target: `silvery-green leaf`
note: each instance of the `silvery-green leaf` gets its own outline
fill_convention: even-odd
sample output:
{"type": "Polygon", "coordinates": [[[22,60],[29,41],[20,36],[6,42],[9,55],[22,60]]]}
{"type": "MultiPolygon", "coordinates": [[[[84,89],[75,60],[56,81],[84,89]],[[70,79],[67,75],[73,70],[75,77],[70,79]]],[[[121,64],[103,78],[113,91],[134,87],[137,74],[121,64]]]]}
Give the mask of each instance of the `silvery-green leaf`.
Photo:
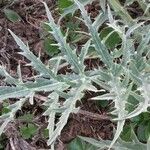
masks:
{"type": "Polygon", "coordinates": [[[91,76],[95,76],[96,78],[96,75],[98,79],[99,78],[101,80],[109,82],[111,80],[112,80],[111,74],[109,70],[104,70],[106,69],[98,68],[100,69],[93,70],[90,75],[91,76]]]}
{"type": "Polygon", "coordinates": [[[73,52],[73,50],[70,46],[66,41],[66,37],[64,37],[62,33],[59,25],[55,24],[54,20],[51,13],[48,8],[47,4],[43,2],[44,5],[46,10],[47,16],[49,20],[49,24],[48,24],[51,28],[52,29],[51,34],[53,34],[53,35],[58,43],[58,45],[60,49],[64,56],[65,54],[67,58],[67,60],[72,66],[76,72],[82,73],[83,67],[79,62],[78,59],[77,55],[73,52]]]}
{"type": "Polygon", "coordinates": [[[122,131],[123,131],[123,127],[125,123],[125,120],[121,120],[117,122],[117,129],[113,139],[111,142],[110,146],[109,146],[109,150],[110,150],[110,148],[112,148],[115,143],[118,139],[122,131]]]}
{"type": "Polygon", "coordinates": [[[98,89],[96,87],[89,83],[89,84],[86,85],[85,90],[96,92],[98,92],[98,89]]]}
{"type": "Polygon", "coordinates": [[[126,24],[129,24],[133,22],[133,21],[132,17],[131,17],[126,9],[120,4],[119,0],[108,0],[108,2],[113,9],[122,19],[123,20],[124,20],[126,24]]]}
{"type": "Polygon", "coordinates": [[[62,58],[61,56],[56,56],[58,57],[54,57],[49,60],[49,64],[52,65],[48,67],[52,68],[52,70],[56,76],[57,74],[58,73],[60,64],[61,64],[62,58]]]}
{"type": "Polygon", "coordinates": [[[104,44],[102,42],[96,29],[92,24],[92,22],[85,9],[84,10],[84,6],[77,0],[74,0],[78,7],[81,11],[81,13],[84,19],[84,21],[89,30],[90,34],[92,38],[93,44],[94,42],[95,49],[104,63],[109,67],[111,67],[113,63],[112,60],[112,58],[108,51],[108,50],[104,44]]]}
{"type": "Polygon", "coordinates": [[[129,37],[133,32],[135,30],[144,24],[144,22],[140,22],[140,23],[135,24],[129,28],[127,32],[126,33],[126,37],[129,37]]]}
{"type": "Polygon", "coordinates": [[[21,39],[17,36],[10,30],[9,31],[13,37],[20,48],[23,52],[20,53],[25,56],[25,57],[31,61],[31,63],[36,70],[39,71],[40,74],[44,75],[48,75],[52,78],[56,78],[52,71],[51,71],[47,68],[45,66],[34,54],[30,51],[28,46],[23,43],[23,41],[21,41],[21,39]]]}
{"type": "Polygon", "coordinates": [[[79,57],[82,65],[84,65],[84,60],[88,52],[91,42],[91,40],[88,40],[84,46],[81,50],[80,56],[79,57]]]}
{"type": "MultiPolygon", "coordinates": [[[[147,149],[147,145],[140,142],[138,140],[136,141],[133,140],[132,142],[126,142],[120,139],[113,145],[112,149],[113,148],[115,150],[145,150],[147,149]]],[[[99,139],[101,140],[96,140],[92,138],[84,137],[80,136],[78,137],[85,141],[99,148],[99,150],[104,150],[104,148],[108,148],[109,144],[110,146],[111,141],[109,140],[105,140],[99,139]]]]}
{"type": "MultiPolygon", "coordinates": [[[[47,130],[48,128],[49,134],[49,138],[51,135],[52,134],[53,134],[55,126],[55,119],[56,111],[50,111],[50,113],[46,115],[48,115],[49,116],[47,130]]],[[[50,105],[57,105],[57,104],[59,100],[59,95],[55,92],[51,93],[49,96],[50,100],[53,100],[53,103],[50,105]]],[[[51,146],[52,149],[53,145],[53,143],[51,146]]],[[[48,110],[50,108],[49,106],[48,110]]]]}
{"type": "Polygon", "coordinates": [[[85,87],[85,85],[81,85],[80,87],[76,89],[74,95],[67,100],[65,101],[64,105],[68,104],[67,105],[67,109],[62,113],[60,119],[59,117],[59,122],[57,123],[56,128],[53,132],[49,138],[48,143],[48,145],[51,145],[56,139],[60,134],[63,128],[66,124],[69,117],[70,113],[72,113],[72,111],[76,108],[75,103],[76,105],[77,100],[81,99],[83,96],[83,94],[81,94],[83,91],[85,87]]]}
{"type": "Polygon", "coordinates": [[[108,15],[109,23],[112,24],[113,24],[115,20],[114,19],[111,11],[109,5],[107,6],[108,8],[108,15]]]}
{"type": "Polygon", "coordinates": [[[17,98],[26,96],[31,93],[41,91],[50,91],[62,89],[70,87],[67,84],[63,83],[62,84],[58,82],[53,82],[49,80],[44,80],[44,79],[42,80],[38,80],[35,82],[30,82],[30,83],[28,82],[22,85],[23,86],[11,87],[7,86],[3,87],[0,87],[0,100],[4,100],[8,98],[17,98]]]}
{"type": "Polygon", "coordinates": [[[103,11],[105,12],[106,10],[106,0],[102,0],[101,2],[100,0],[100,5],[103,11]]]}
{"type": "Polygon", "coordinates": [[[11,120],[9,119],[10,118],[6,119],[0,127],[0,136],[4,131],[4,130],[8,124],[11,120]]]}
{"type": "Polygon", "coordinates": [[[108,91],[112,90],[111,89],[110,85],[109,85],[106,83],[102,81],[97,78],[94,78],[90,80],[92,80],[92,81],[96,83],[96,84],[100,86],[104,89],[108,91]]]}
{"type": "Polygon", "coordinates": [[[8,106],[7,108],[10,109],[10,112],[7,113],[0,116],[1,121],[3,122],[1,126],[0,127],[0,136],[5,130],[5,129],[9,122],[11,122],[14,118],[15,115],[18,110],[21,110],[21,108],[26,100],[26,98],[22,98],[24,99],[20,99],[20,101],[18,101],[15,103],[8,106]]]}
{"type": "Polygon", "coordinates": [[[137,53],[139,54],[140,58],[142,54],[146,48],[150,40],[150,31],[148,32],[147,32],[145,36],[141,38],[143,39],[141,40],[139,45],[137,49],[137,53]]]}
{"type": "Polygon", "coordinates": [[[1,85],[0,90],[0,101],[10,98],[17,98],[21,97],[26,96],[30,93],[30,90],[26,88],[22,87],[11,87],[7,86],[3,87],[1,85]]]}
{"type": "Polygon", "coordinates": [[[100,13],[95,19],[94,24],[93,22],[93,26],[96,28],[97,32],[98,30],[102,25],[108,18],[108,14],[106,13],[100,13]]]}
{"type": "Polygon", "coordinates": [[[116,96],[114,93],[109,93],[105,94],[98,96],[92,98],[92,100],[114,100],[116,96]]]}
{"type": "Polygon", "coordinates": [[[20,83],[23,83],[22,76],[20,62],[19,65],[17,67],[17,72],[19,79],[20,83]]]}

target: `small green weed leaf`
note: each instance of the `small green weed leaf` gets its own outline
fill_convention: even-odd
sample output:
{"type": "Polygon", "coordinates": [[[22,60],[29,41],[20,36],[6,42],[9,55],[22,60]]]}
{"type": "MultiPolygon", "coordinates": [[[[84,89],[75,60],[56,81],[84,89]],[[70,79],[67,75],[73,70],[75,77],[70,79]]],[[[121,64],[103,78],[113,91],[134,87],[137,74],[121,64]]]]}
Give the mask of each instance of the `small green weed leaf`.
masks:
{"type": "MultiPolygon", "coordinates": [[[[133,111],[134,111],[136,104],[137,106],[139,102],[138,101],[134,96],[130,95],[128,99],[128,103],[126,105],[126,109],[129,113],[133,111]]],[[[135,94],[135,93],[134,92],[134,94],[135,94]]],[[[132,119],[133,119],[133,118],[132,117],[132,119]]]]}
{"type": "Polygon", "coordinates": [[[146,122],[150,120],[150,113],[148,112],[143,112],[143,113],[139,115],[141,119],[141,120],[146,122]]]}
{"type": "Polygon", "coordinates": [[[146,127],[145,134],[146,139],[149,139],[150,135],[150,123],[149,121],[146,127]]]}
{"type": "Polygon", "coordinates": [[[4,146],[0,144],[0,149],[4,149],[4,146]]]}
{"type": "Polygon", "coordinates": [[[23,138],[25,139],[29,139],[36,133],[37,129],[37,127],[36,126],[32,124],[28,124],[26,127],[25,125],[20,128],[20,132],[23,138]]]}
{"type": "MultiPolygon", "coordinates": [[[[66,22],[66,28],[69,28],[69,30],[78,30],[79,29],[80,21],[78,20],[74,21],[72,21],[66,22]]],[[[68,17],[68,19],[72,19],[72,15],[71,17],[68,17]]]]}
{"type": "Polygon", "coordinates": [[[21,17],[14,11],[10,9],[4,9],[4,12],[8,20],[9,20],[14,23],[17,22],[21,21],[21,17]]]}
{"type": "Polygon", "coordinates": [[[50,38],[45,38],[44,41],[44,49],[48,55],[53,56],[56,54],[57,54],[61,51],[57,48],[59,47],[57,46],[50,45],[55,42],[50,38]]]}
{"type": "Polygon", "coordinates": [[[27,122],[32,122],[33,120],[33,114],[25,114],[22,116],[18,117],[18,119],[23,120],[25,120],[27,122]]]}
{"type": "Polygon", "coordinates": [[[47,32],[52,31],[51,27],[46,23],[45,22],[41,24],[42,29],[47,32]]]}
{"type": "Polygon", "coordinates": [[[16,97],[20,97],[28,95],[30,92],[26,89],[21,87],[14,87],[16,88],[11,87],[7,86],[9,87],[0,87],[0,101],[4,100],[11,97],[12,98],[16,97]],[[22,90],[24,89],[24,91],[22,90]],[[18,94],[17,92],[18,90],[18,94]]]}
{"type": "MultiPolygon", "coordinates": [[[[68,14],[72,13],[73,15],[74,13],[78,8],[76,4],[74,4],[64,9],[63,13],[60,18],[58,22],[60,22],[62,19],[63,18],[68,14]]],[[[95,0],[80,0],[81,3],[85,6],[85,5],[93,2],[95,0]]],[[[64,0],[64,1],[65,1],[66,0],[64,0]]]]}
{"type": "Polygon", "coordinates": [[[3,133],[0,137],[0,150],[4,150],[6,145],[7,139],[7,138],[3,133]]]}
{"type": "Polygon", "coordinates": [[[141,122],[141,115],[138,115],[138,116],[131,118],[131,122],[135,124],[137,124],[141,122]]]}
{"type": "Polygon", "coordinates": [[[74,3],[70,0],[59,0],[58,2],[58,6],[61,10],[62,9],[66,8],[72,5],[74,3]]]}
{"type": "Polygon", "coordinates": [[[121,139],[127,142],[131,141],[132,140],[131,137],[131,126],[129,125],[125,125],[125,126],[122,133],[121,134],[121,139]]]}
{"type": "Polygon", "coordinates": [[[107,105],[108,107],[109,101],[103,100],[99,101],[96,101],[96,104],[103,108],[105,108],[107,105]]]}
{"type": "Polygon", "coordinates": [[[120,44],[122,40],[121,39],[117,32],[114,32],[112,28],[108,27],[107,27],[103,29],[100,34],[101,39],[104,40],[105,43],[108,48],[111,49],[115,48],[118,44],[120,44]]]}
{"type": "Polygon", "coordinates": [[[1,114],[1,115],[9,113],[11,110],[7,107],[9,106],[9,102],[8,101],[4,101],[3,104],[3,106],[0,112],[1,114]]]}
{"type": "Polygon", "coordinates": [[[74,139],[71,143],[70,142],[67,146],[67,150],[96,150],[96,147],[91,144],[89,144],[79,138],[74,139]]]}
{"type": "Polygon", "coordinates": [[[10,109],[9,109],[5,107],[2,109],[2,114],[5,114],[10,112],[10,109]]]}
{"type": "Polygon", "coordinates": [[[43,135],[46,140],[49,136],[49,130],[48,129],[44,129],[43,131],[43,135]]]}

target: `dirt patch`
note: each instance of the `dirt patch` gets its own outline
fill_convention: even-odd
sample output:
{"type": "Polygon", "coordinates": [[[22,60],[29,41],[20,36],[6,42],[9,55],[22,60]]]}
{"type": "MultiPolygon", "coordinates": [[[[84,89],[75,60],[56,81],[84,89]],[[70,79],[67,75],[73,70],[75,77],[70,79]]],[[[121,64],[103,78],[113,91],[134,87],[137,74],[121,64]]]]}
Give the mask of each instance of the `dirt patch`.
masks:
{"type": "Polygon", "coordinates": [[[106,139],[112,139],[112,135],[113,125],[111,122],[109,117],[107,116],[106,111],[107,108],[103,109],[103,110],[98,107],[94,102],[90,101],[85,101],[81,106],[81,110],[76,114],[71,115],[70,119],[69,119],[68,123],[64,129],[63,128],[62,134],[60,139],[65,143],[67,143],[69,142],[77,136],[79,135],[83,136],[90,137],[97,139],[99,138],[106,139]]]}

